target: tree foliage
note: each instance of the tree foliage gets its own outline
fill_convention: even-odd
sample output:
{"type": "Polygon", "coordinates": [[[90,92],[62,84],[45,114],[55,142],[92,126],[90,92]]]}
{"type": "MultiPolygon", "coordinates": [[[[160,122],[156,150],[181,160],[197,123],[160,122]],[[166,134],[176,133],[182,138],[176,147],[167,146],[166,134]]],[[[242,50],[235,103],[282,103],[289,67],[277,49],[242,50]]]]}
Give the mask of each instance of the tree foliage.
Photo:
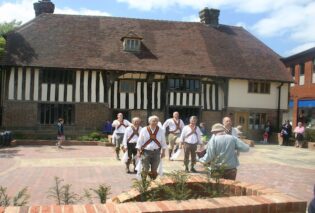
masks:
{"type": "Polygon", "coordinates": [[[14,20],[10,22],[8,22],[0,23],[0,59],[3,54],[4,54],[6,41],[5,40],[3,36],[9,32],[13,30],[17,27],[21,25],[21,22],[19,21],[14,20]]]}

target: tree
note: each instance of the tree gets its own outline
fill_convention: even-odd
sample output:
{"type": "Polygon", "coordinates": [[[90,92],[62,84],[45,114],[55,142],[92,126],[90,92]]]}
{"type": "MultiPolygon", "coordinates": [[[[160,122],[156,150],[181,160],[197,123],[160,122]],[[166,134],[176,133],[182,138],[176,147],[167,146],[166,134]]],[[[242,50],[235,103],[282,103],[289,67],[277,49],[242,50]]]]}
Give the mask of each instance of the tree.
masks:
{"type": "Polygon", "coordinates": [[[0,58],[1,60],[1,56],[4,54],[5,46],[6,42],[3,36],[7,33],[11,31],[15,28],[21,25],[21,22],[19,21],[14,20],[10,22],[8,22],[0,23],[0,58]]]}

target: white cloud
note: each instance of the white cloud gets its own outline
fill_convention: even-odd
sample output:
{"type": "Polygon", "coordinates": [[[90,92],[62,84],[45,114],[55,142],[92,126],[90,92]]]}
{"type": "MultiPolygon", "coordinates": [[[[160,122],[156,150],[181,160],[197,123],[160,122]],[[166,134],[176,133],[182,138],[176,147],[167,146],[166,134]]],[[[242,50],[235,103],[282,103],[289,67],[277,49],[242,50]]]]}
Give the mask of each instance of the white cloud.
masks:
{"type": "Polygon", "coordinates": [[[79,10],[75,10],[70,8],[66,8],[60,9],[62,8],[56,8],[54,13],[59,14],[64,14],[81,15],[87,15],[104,16],[110,16],[111,14],[109,13],[96,10],[92,10],[84,8],[80,8],[79,10]]]}
{"type": "Polygon", "coordinates": [[[296,47],[289,51],[285,53],[285,56],[288,56],[301,52],[311,48],[315,47],[315,42],[308,42],[310,43],[305,43],[296,47]]]}
{"type": "MultiPolygon", "coordinates": [[[[3,22],[9,22],[15,19],[16,20],[21,21],[24,23],[34,18],[35,17],[35,13],[33,7],[33,3],[38,1],[36,0],[18,0],[13,3],[11,2],[5,1],[2,3],[0,3],[0,23],[3,22]]],[[[92,10],[84,8],[78,9],[80,10],[76,10],[69,8],[60,8],[56,7],[55,12],[55,13],[62,14],[86,15],[108,16],[110,15],[109,13],[97,10],[92,10]]]]}
{"type": "Polygon", "coordinates": [[[248,25],[246,23],[242,22],[239,22],[235,24],[235,26],[242,27],[245,29],[248,29],[248,25]]]}
{"type": "Polygon", "coordinates": [[[199,16],[195,15],[191,15],[191,16],[184,17],[182,20],[184,21],[191,22],[200,22],[200,20],[199,16]]]}

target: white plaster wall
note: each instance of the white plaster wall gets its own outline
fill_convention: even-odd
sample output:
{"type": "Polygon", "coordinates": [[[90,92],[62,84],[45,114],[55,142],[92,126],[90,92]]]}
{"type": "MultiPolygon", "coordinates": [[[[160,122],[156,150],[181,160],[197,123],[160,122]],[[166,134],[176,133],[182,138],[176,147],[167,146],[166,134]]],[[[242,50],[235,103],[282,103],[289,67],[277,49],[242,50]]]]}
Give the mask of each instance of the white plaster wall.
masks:
{"type": "MultiPolygon", "coordinates": [[[[252,108],[271,109],[277,109],[278,105],[278,86],[281,84],[272,82],[270,86],[270,94],[248,93],[248,80],[240,80],[232,79],[229,80],[228,103],[228,107],[252,108]]],[[[288,105],[288,84],[286,83],[282,85],[281,94],[281,109],[287,109],[288,105]]]]}

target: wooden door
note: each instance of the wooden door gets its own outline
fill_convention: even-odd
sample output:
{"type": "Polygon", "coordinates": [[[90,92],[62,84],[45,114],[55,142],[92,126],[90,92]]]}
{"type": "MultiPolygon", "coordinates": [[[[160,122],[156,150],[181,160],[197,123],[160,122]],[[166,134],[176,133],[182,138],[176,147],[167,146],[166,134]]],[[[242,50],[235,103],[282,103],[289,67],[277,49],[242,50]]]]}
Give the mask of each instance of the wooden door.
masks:
{"type": "Polygon", "coordinates": [[[239,125],[241,125],[243,131],[247,131],[248,130],[249,114],[248,112],[236,112],[235,114],[235,118],[233,126],[235,127],[239,125]]]}

